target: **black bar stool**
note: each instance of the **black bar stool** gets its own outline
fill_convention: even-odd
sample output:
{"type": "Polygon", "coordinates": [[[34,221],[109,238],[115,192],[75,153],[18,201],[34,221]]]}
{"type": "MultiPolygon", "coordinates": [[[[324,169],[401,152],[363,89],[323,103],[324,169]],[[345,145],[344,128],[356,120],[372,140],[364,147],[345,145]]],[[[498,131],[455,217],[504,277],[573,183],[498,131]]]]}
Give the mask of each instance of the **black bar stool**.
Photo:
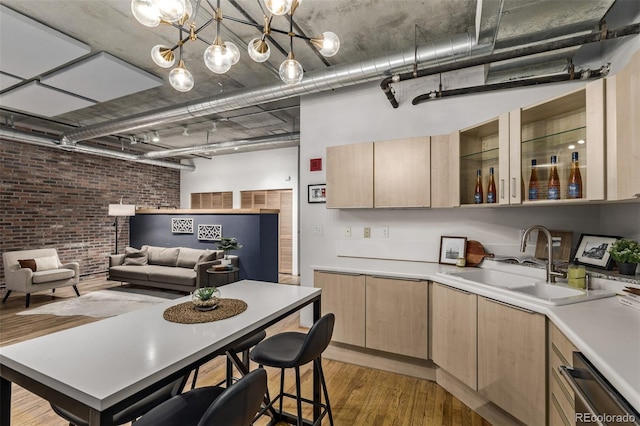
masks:
{"type": "Polygon", "coordinates": [[[302,418],[302,402],[311,404],[315,407],[319,406],[323,410],[313,426],[321,424],[322,418],[327,414],[331,425],[333,425],[333,419],[329,401],[328,393],[321,363],[321,355],[330,343],[335,321],[334,313],[329,313],[320,318],[312,327],[308,333],[290,332],[279,333],[257,344],[250,354],[251,359],[262,367],[267,366],[281,368],[280,393],[261,410],[260,416],[268,410],[279,400],[279,412],[276,414],[283,418],[282,406],[284,396],[296,399],[297,405],[297,425],[300,426],[304,423],[312,423],[302,418]],[[314,366],[320,377],[324,395],[325,403],[317,403],[301,396],[300,373],[300,366],[307,364],[313,360],[314,366]],[[294,368],[296,377],[296,396],[284,392],[284,372],[285,368],[294,368]]]}

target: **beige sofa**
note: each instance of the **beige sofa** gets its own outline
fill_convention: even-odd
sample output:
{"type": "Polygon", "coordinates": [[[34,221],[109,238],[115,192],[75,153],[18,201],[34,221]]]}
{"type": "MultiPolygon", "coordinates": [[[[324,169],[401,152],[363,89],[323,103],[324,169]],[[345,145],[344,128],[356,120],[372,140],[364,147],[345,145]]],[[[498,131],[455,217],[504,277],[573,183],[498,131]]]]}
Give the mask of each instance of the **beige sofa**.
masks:
{"type": "Polygon", "coordinates": [[[12,291],[18,291],[26,294],[26,307],[29,307],[31,293],[39,291],[59,288],[72,285],[78,297],[80,296],[77,286],[80,274],[78,262],[60,263],[56,248],[47,248],[45,249],[37,249],[7,252],[3,253],[3,262],[7,292],[2,301],[4,303],[12,291]]]}
{"type": "Polygon", "coordinates": [[[127,247],[124,254],[110,255],[109,260],[109,279],[133,284],[187,292],[191,292],[198,287],[206,287],[208,283],[208,275],[206,270],[215,265],[220,264],[224,254],[221,250],[205,250],[181,247],[162,247],[145,245],[138,249],[127,247]]]}

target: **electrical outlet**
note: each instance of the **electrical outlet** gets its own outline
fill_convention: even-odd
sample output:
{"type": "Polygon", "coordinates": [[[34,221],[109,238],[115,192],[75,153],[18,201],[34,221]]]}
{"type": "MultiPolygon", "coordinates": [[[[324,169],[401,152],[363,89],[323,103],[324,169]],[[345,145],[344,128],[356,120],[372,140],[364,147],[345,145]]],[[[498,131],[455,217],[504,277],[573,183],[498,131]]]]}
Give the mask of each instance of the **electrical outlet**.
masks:
{"type": "Polygon", "coordinates": [[[385,226],[383,227],[381,227],[381,237],[384,238],[388,238],[389,236],[389,227],[385,226]]]}
{"type": "Polygon", "coordinates": [[[323,234],[323,229],[322,225],[315,225],[317,226],[313,226],[313,231],[312,229],[313,235],[314,236],[322,236],[323,234]]]}
{"type": "Polygon", "coordinates": [[[346,238],[351,238],[352,234],[352,231],[350,226],[346,226],[344,230],[345,234],[344,234],[346,238]]]}
{"type": "Polygon", "coordinates": [[[369,227],[364,227],[364,238],[371,238],[371,228],[369,227]]]}

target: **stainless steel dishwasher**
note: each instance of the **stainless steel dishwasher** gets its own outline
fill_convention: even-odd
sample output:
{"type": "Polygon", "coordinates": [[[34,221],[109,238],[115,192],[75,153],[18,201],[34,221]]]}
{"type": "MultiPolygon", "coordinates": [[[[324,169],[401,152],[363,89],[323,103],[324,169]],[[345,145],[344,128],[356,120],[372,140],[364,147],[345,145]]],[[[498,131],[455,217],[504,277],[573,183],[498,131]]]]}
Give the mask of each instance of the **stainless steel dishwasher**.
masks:
{"type": "Polygon", "coordinates": [[[559,366],[560,371],[574,392],[575,398],[576,425],[640,425],[640,414],[630,405],[580,352],[573,352],[573,368],[569,366],[559,366]]]}

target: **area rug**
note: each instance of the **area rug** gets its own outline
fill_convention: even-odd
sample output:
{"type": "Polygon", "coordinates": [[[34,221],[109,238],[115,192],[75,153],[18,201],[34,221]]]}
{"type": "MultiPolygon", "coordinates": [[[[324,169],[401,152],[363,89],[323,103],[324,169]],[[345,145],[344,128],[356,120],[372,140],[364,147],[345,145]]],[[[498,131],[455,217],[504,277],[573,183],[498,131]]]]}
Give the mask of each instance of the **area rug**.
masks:
{"type": "Polygon", "coordinates": [[[146,307],[165,302],[172,297],[159,297],[129,292],[106,290],[98,290],[80,296],[34,308],[30,308],[16,314],[19,315],[27,315],[46,314],[60,316],[71,316],[80,315],[101,318],[114,316],[129,312],[146,307]]]}

